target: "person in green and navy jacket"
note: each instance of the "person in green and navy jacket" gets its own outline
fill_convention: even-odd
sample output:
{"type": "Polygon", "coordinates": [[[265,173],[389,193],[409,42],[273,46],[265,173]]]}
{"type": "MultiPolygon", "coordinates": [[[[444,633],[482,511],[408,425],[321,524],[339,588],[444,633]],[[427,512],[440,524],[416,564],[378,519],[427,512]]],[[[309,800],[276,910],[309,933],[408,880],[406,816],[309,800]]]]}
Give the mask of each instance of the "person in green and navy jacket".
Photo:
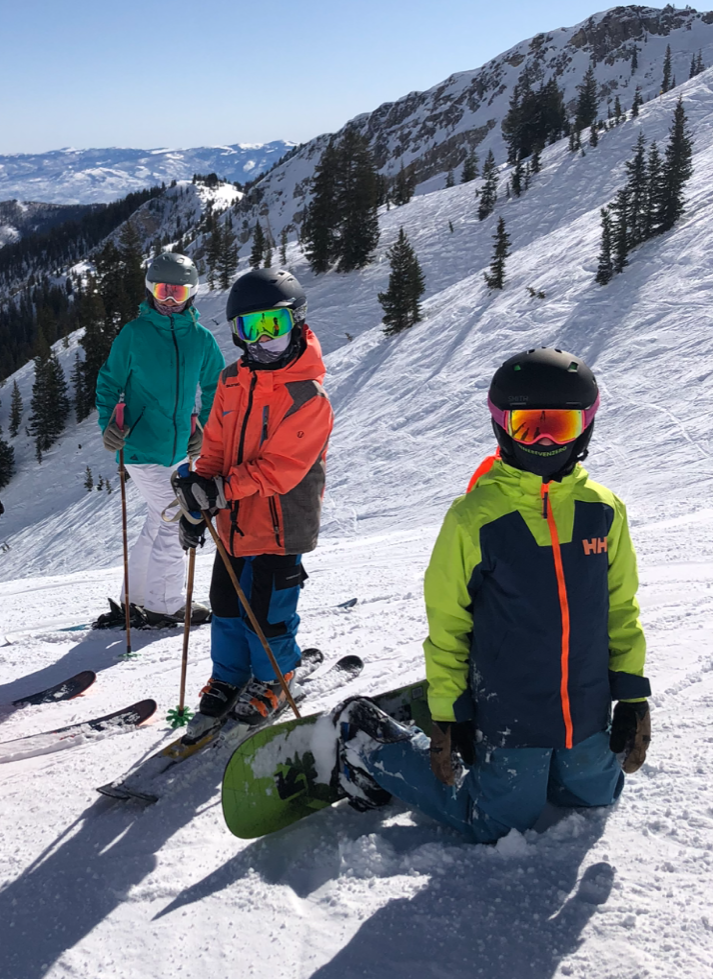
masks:
{"type": "MultiPolygon", "coordinates": [[[[198,271],[190,258],[176,253],[162,253],[151,262],[146,273],[146,297],[136,319],[124,325],[112,344],[110,354],[97,375],[96,404],[105,447],[116,454],[123,448],[126,469],[146,504],[148,516],[129,556],[129,597],[139,624],[159,627],[183,622],[185,605],[184,552],[178,538],[178,523],[166,523],[160,515],[176,498],[169,479],[177,464],[200,455],[202,428],[210,413],[224,358],[211,332],[200,325],[198,312],[193,305],[199,282],[198,271]],[[117,404],[123,401],[123,426],[117,404]],[[196,413],[196,400],[200,390],[200,411],[196,413]]],[[[124,624],[124,613],[112,602],[113,609],[94,624],[101,627],[124,624]]],[[[193,622],[204,621],[210,610],[196,604],[191,611],[193,622]]]]}
{"type": "Polygon", "coordinates": [[[500,449],[478,469],[465,496],[457,498],[446,515],[424,580],[429,634],[424,646],[432,727],[430,737],[391,721],[370,702],[357,698],[338,710],[342,786],[360,808],[383,803],[392,795],[457,829],[473,842],[492,842],[512,830],[532,829],[547,803],[565,807],[610,806],[622,791],[625,775],[642,766],[650,739],[649,682],[644,676],[645,638],[639,621],[637,565],[623,502],[608,489],[592,481],[580,463],[586,456],[600,399],[595,377],[581,359],[563,351],[543,348],[513,356],[494,374],[488,403],[500,449]]]}

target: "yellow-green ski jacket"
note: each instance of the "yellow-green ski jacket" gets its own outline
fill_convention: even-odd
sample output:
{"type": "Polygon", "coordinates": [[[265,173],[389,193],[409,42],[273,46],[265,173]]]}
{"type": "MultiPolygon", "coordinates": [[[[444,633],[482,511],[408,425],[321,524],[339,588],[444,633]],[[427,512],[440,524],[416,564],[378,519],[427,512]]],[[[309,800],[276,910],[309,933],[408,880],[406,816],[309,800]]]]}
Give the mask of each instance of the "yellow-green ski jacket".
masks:
{"type": "Polygon", "coordinates": [[[429,631],[425,649],[429,704],[434,720],[455,721],[474,716],[484,739],[495,747],[571,747],[607,727],[612,699],[639,699],[651,693],[644,675],[645,641],[639,619],[637,566],[623,502],[608,489],[590,480],[582,465],[560,482],[543,483],[540,477],[512,468],[497,458],[466,495],[455,500],[447,514],[424,579],[429,631]]]}

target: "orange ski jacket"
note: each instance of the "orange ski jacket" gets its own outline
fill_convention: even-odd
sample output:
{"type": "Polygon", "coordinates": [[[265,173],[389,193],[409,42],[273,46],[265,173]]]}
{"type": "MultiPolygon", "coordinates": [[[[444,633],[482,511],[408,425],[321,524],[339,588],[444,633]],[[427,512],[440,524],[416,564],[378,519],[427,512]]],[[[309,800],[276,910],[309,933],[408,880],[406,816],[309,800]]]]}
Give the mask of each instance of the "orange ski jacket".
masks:
{"type": "Polygon", "coordinates": [[[201,453],[195,468],[203,477],[222,475],[229,508],[218,512],[217,524],[220,536],[230,553],[237,557],[264,554],[301,554],[316,548],[325,480],[326,449],[333,424],[333,411],[321,383],[326,371],[317,337],[305,326],[306,349],[301,356],[280,370],[252,369],[239,360],[221,373],[211,413],[204,431],[201,453]]]}

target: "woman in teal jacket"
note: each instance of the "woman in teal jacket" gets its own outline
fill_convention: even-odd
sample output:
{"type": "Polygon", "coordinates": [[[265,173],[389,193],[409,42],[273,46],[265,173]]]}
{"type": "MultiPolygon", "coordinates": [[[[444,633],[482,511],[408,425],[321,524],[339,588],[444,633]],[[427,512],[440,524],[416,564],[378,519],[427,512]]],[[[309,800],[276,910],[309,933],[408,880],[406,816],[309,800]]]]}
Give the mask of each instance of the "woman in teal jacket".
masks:
{"type": "MultiPolygon", "coordinates": [[[[212,334],[201,325],[193,302],[198,286],[198,272],[189,257],[167,252],[152,261],[146,276],[147,299],[140,307],[140,315],[121,329],[97,378],[96,403],[105,446],[112,452],[123,448],[126,468],[147,505],[147,518],[129,557],[130,601],[144,610],[149,624],[158,626],[182,620],[184,600],[184,553],[178,540],[177,525],[163,522],[161,513],[174,499],[169,477],[180,461],[199,455],[203,425],[209,415],[224,359],[212,334]],[[125,401],[123,430],[117,424],[115,413],[117,402],[125,401]],[[200,389],[200,410],[195,409],[200,389]]],[[[101,617],[100,625],[114,624],[112,613],[101,617]]],[[[206,617],[207,610],[197,609],[196,618],[206,617]]]]}

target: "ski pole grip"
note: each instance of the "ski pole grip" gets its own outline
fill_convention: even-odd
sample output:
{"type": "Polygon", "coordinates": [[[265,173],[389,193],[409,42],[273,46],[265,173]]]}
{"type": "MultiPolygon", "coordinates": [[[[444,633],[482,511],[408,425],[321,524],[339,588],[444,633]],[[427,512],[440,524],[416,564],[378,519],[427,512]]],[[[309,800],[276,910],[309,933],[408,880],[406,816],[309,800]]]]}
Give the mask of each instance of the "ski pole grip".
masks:
{"type": "Polygon", "coordinates": [[[124,430],[124,414],[125,402],[120,402],[116,404],[115,413],[115,419],[120,430],[124,430]]]}

